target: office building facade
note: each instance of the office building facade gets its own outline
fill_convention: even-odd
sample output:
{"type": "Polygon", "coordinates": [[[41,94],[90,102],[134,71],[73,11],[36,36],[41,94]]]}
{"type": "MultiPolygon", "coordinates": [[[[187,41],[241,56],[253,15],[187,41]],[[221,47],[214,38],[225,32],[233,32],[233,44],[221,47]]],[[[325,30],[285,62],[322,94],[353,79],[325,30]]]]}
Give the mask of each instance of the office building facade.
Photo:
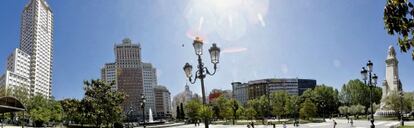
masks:
{"type": "Polygon", "coordinates": [[[28,93],[32,96],[40,94],[48,98],[52,97],[52,89],[53,45],[53,14],[51,9],[45,0],[30,0],[28,4],[24,8],[21,18],[20,45],[18,49],[14,50],[12,54],[8,57],[6,73],[0,77],[2,79],[0,85],[7,87],[21,86],[28,90],[28,93]]]}
{"type": "Polygon", "coordinates": [[[164,86],[160,85],[158,85],[154,87],[155,100],[156,112],[156,117],[159,118],[163,119],[171,117],[171,98],[169,90],[164,86]]]}
{"type": "Polygon", "coordinates": [[[277,78],[273,79],[267,79],[253,80],[246,83],[237,82],[233,82],[232,84],[233,88],[233,94],[236,99],[240,102],[245,104],[248,100],[255,99],[265,95],[269,96],[272,93],[278,91],[286,91],[288,94],[293,95],[301,95],[304,91],[308,89],[313,88],[317,85],[316,80],[309,79],[305,79],[291,78],[293,79],[285,78],[277,78]]]}

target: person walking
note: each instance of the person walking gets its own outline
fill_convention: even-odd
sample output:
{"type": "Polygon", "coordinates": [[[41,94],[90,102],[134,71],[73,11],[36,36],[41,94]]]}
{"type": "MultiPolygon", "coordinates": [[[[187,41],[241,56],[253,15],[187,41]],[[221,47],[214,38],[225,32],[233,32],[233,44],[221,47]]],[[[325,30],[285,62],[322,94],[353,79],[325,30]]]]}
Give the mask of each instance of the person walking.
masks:
{"type": "Polygon", "coordinates": [[[353,118],[350,119],[351,127],[353,127],[353,118]]]}
{"type": "Polygon", "coordinates": [[[337,123],[334,119],[333,121],[334,125],[333,128],[336,128],[337,123]]]}

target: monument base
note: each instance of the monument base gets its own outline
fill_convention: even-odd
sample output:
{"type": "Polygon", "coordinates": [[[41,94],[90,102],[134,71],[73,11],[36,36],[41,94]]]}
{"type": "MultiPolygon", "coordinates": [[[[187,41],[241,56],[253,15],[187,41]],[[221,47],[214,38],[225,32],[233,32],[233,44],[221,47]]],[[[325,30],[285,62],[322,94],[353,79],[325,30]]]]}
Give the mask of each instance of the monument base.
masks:
{"type": "Polygon", "coordinates": [[[380,109],[376,111],[374,115],[374,116],[387,117],[396,116],[399,114],[393,110],[380,110],[380,109]]]}

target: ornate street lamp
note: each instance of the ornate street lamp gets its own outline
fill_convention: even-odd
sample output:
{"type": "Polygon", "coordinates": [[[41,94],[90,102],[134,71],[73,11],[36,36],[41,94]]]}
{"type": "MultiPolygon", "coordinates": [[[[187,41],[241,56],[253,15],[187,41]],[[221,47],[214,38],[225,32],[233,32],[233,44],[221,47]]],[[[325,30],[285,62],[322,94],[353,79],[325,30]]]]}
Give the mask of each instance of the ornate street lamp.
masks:
{"type": "Polygon", "coordinates": [[[364,84],[370,87],[370,99],[371,117],[370,121],[371,123],[371,128],[375,128],[374,121],[374,117],[373,103],[373,87],[375,87],[377,83],[377,79],[378,79],[377,75],[375,74],[372,75],[373,69],[373,63],[369,60],[367,64],[366,65],[367,69],[364,67],[362,67],[361,74],[363,81],[364,79],[364,84]],[[367,84],[367,79],[368,81],[368,85],[367,84]]]}
{"type": "Polygon", "coordinates": [[[239,108],[239,106],[236,100],[234,98],[233,103],[233,105],[232,106],[234,119],[233,120],[233,125],[235,125],[235,123],[237,111],[239,108]]]}
{"type": "MultiPolygon", "coordinates": [[[[204,65],[202,61],[201,56],[203,53],[203,40],[202,40],[198,37],[197,36],[193,43],[193,48],[194,46],[195,53],[198,57],[198,64],[194,79],[192,79],[192,66],[188,63],[185,64],[183,68],[184,71],[191,84],[193,84],[196,82],[197,78],[200,79],[201,86],[202,92],[203,104],[206,105],[206,101],[204,83],[204,79],[207,74],[212,76],[213,75],[216,73],[217,65],[219,62],[220,53],[220,49],[214,42],[209,50],[210,55],[211,59],[211,63],[215,64],[214,65],[214,70],[212,74],[204,65]]],[[[204,119],[205,127],[208,128],[208,120],[206,119],[204,119]]]]}
{"type": "Polygon", "coordinates": [[[143,127],[145,128],[146,127],[146,123],[145,120],[146,120],[145,117],[146,119],[145,114],[145,107],[146,99],[144,94],[142,94],[141,97],[141,105],[143,116],[143,127]]]}
{"type": "Polygon", "coordinates": [[[401,87],[400,96],[400,122],[401,126],[404,126],[403,113],[404,115],[403,111],[404,107],[403,109],[403,92],[401,87]]]}
{"type": "Polygon", "coordinates": [[[131,123],[132,113],[134,110],[133,111],[132,107],[130,107],[128,113],[129,116],[128,121],[128,125],[129,123],[128,127],[131,127],[131,123]]]}
{"type": "Polygon", "coordinates": [[[326,123],[325,115],[326,103],[324,102],[322,102],[321,106],[323,110],[322,113],[324,123],[325,121],[326,123]]]}

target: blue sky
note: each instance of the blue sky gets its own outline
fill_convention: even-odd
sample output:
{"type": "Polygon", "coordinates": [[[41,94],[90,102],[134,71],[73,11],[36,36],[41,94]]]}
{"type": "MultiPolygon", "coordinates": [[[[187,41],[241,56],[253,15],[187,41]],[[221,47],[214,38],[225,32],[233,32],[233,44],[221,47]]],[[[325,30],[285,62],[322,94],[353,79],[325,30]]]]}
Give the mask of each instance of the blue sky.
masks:
{"type": "MultiPolygon", "coordinates": [[[[217,43],[223,51],[216,76],[206,78],[206,87],[208,91],[214,88],[231,89],[230,82],[235,81],[246,82],[250,80],[275,77],[292,78],[305,78],[316,79],[318,84],[326,84],[338,88],[349,80],[360,78],[359,72],[369,59],[373,60],[375,70],[380,80],[384,80],[386,51],[389,45],[396,45],[395,38],[385,33],[382,17],[385,0],[344,0],[340,1],[324,0],[289,0],[285,1],[257,0],[253,3],[249,0],[230,0],[223,2],[216,0],[207,1],[201,0],[196,2],[188,0],[178,1],[156,0],[48,0],[54,14],[54,59],[53,94],[57,99],[68,98],[81,98],[83,94],[83,80],[98,79],[100,75],[100,69],[105,63],[114,61],[113,46],[127,36],[142,45],[142,56],[144,61],[153,63],[158,70],[158,83],[167,86],[173,95],[183,90],[186,80],[182,68],[185,62],[189,62],[195,66],[196,57],[191,45],[194,35],[201,35],[206,42],[204,49],[204,59],[207,66],[212,68],[207,50],[211,46],[211,42],[217,43]]],[[[20,14],[28,0],[6,0],[0,6],[0,59],[0,72],[4,72],[6,58],[19,43],[20,14]]],[[[405,90],[413,91],[414,82],[412,69],[414,64],[409,54],[401,54],[397,46],[397,54],[399,61],[400,77],[405,90]]],[[[200,93],[199,83],[189,86],[195,92],[200,93]]]]}

